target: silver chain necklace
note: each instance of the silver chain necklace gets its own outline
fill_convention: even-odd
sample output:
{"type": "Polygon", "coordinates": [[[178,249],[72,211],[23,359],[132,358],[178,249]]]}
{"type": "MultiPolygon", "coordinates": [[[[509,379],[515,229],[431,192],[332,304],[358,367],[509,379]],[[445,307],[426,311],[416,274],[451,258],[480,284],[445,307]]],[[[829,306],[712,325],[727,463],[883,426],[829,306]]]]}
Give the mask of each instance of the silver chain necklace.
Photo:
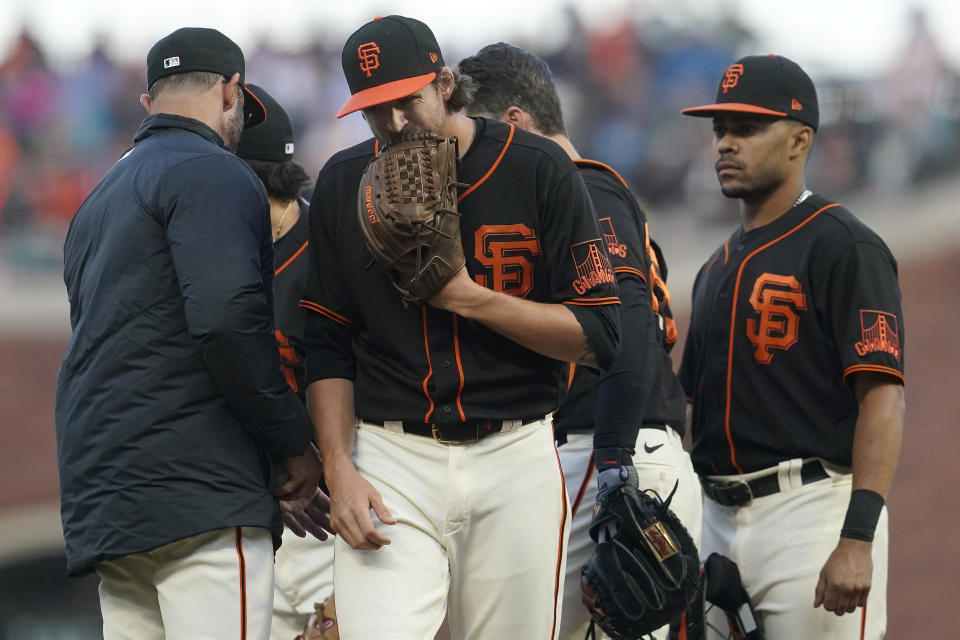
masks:
{"type": "Polygon", "coordinates": [[[793,207],[797,207],[802,203],[809,197],[813,194],[809,189],[805,189],[800,195],[794,203],[793,207]]]}

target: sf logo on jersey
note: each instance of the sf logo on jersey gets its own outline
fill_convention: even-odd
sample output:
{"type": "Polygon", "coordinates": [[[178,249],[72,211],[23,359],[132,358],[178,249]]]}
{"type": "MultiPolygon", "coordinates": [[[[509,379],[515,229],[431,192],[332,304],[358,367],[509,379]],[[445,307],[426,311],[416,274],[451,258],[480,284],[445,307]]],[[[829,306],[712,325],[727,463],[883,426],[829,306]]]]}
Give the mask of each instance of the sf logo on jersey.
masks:
{"type": "Polygon", "coordinates": [[[806,299],[799,282],[795,277],[764,273],[755,282],[749,301],[755,312],[759,314],[759,318],[746,318],[746,334],[755,348],[754,357],[759,364],[769,364],[774,356],[770,349],[787,350],[798,341],[799,319],[797,311],[806,310],[806,299]]]}
{"type": "Polygon", "coordinates": [[[525,298],[533,289],[534,264],[532,258],[542,254],[539,242],[533,230],[523,223],[511,225],[484,225],[475,231],[475,257],[484,267],[484,273],[473,276],[477,283],[497,291],[525,298]]]}

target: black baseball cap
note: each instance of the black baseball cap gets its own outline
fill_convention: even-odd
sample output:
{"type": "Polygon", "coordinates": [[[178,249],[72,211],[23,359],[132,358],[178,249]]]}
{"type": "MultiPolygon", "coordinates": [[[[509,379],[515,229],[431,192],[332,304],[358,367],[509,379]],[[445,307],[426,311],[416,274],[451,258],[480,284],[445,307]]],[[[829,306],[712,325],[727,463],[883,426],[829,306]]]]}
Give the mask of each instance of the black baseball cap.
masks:
{"type": "Polygon", "coordinates": [[[292,159],[294,152],[294,134],[293,127],[288,115],[278,102],[262,88],[251,83],[246,85],[247,89],[263,104],[271,116],[260,124],[244,130],[236,152],[239,157],[245,159],[281,162],[292,159]]]}
{"type": "Polygon", "coordinates": [[[342,52],[342,67],[352,95],[335,116],[339,118],[355,111],[401,98],[413,94],[429,84],[444,65],[443,57],[434,35],[428,26],[419,20],[397,15],[379,17],[361,27],[348,38],[342,52]]]}
{"type": "Polygon", "coordinates": [[[244,105],[245,127],[252,127],[264,121],[267,113],[265,107],[244,85],[245,63],[242,51],[233,41],[217,30],[208,28],[185,27],[176,30],[155,43],[147,55],[147,84],[148,88],[161,78],[181,73],[192,72],[210,72],[222,75],[229,79],[235,73],[239,73],[239,83],[245,94],[244,105]]]}
{"type": "Polygon", "coordinates": [[[721,112],[755,113],[790,118],[811,126],[816,131],[819,121],[818,100],[816,90],[809,76],[794,62],[786,57],[772,54],[761,56],[747,56],[738,60],[726,69],[717,90],[716,104],[684,109],[682,113],[689,116],[712,117],[721,112]]]}

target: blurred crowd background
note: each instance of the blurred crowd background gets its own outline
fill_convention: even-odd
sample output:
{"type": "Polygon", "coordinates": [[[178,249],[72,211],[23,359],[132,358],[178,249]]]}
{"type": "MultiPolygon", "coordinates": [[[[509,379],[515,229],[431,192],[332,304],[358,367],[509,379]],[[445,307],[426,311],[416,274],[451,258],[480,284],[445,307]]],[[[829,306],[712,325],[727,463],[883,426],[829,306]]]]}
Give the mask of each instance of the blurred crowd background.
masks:
{"type": "MultiPolygon", "coordinates": [[[[732,60],[746,53],[757,53],[755,35],[731,13],[708,28],[629,18],[588,29],[572,6],[564,12],[569,37],[561,49],[542,50],[536,41],[513,41],[545,58],[556,75],[571,135],[582,154],[614,165],[652,210],[669,210],[671,214],[710,218],[730,212],[716,197],[716,182],[706,147],[709,143],[709,127],[691,127],[679,109],[712,100],[719,75],[732,60]]],[[[29,31],[23,31],[0,60],[0,254],[5,267],[17,270],[60,270],[63,232],[81,201],[128,146],[144,113],[137,100],[145,85],[145,64],[122,64],[108,56],[100,45],[87,57],[55,68],[29,31]]],[[[960,163],[960,74],[941,52],[921,10],[912,13],[905,45],[888,68],[870,76],[845,77],[807,66],[820,92],[822,126],[808,176],[818,191],[840,199],[860,190],[901,190],[956,169],[960,163]]],[[[298,134],[298,158],[313,175],[333,152],[369,135],[359,115],[338,123],[333,115],[348,95],[340,67],[340,39],[324,39],[299,52],[280,51],[265,44],[247,48],[247,79],[267,88],[287,108],[298,134]]],[[[476,51],[459,49],[451,34],[438,34],[448,65],[476,51]]]]}
{"type": "MultiPolygon", "coordinates": [[[[892,513],[889,638],[956,636],[950,614],[960,572],[960,537],[944,536],[960,512],[960,494],[935,489],[960,484],[955,452],[960,443],[960,397],[955,388],[960,339],[951,322],[960,315],[960,298],[953,294],[960,262],[960,81],[957,48],[933,34],[951,32],[919,9],[892,16],[886,3],[844,0],[843,10],[808,16],[801,34],[816,52],[797,55],[760,21],[744,22],[736,11],[715,10],[707,21],[676,16],[693,1],[665,0],[658,11],[622,11],[596,17],[599,0],[566,0],[573,4],[553,7],[549,25],[537,31],[492,28],[494,13],[487,5],[444,6],[460,22],[533,51],[548,60],[559,86],[570,136],[583,155],[609,163],[623,175],[646,207],[654,234],[667,253],[674,310],[683,340],[692,278],[701,260],[737,226],[736,202],[721,198],[712,164],[710,122],[680,116],[680,109],[713,101],[721,72],[740,55],[779,52],[798,61],[811,75],[820,93],[821,124],[806,180],[811,189],[846,204],[889,243],[900,264],[907,336],[907,425],[900,467],[888,502],[892,513]],[[875,36],[868,70],[837,60],[856,38],[834,43],[809,24],[844,17],[847,28],[864,33],[883,10],[898,29],[897,38],[875,36]]],[[[116,3],[112,11],[137,14],[136,35],[125,16],[126,53],[102,35],[82,55],[52,50],[51,25],[66,34],[79,11],[106,13],[105,0],[90,0],[45,10],[13,29],[0,17],[0,332],[0,542],[0,640],[96,640],[101,637],[96,577],[66,580],[60,527],[53,415],[55,378],[70,331],[62,277],[62,242],[78,205],[129,145],[145,114],[137,99],[145,89],[145,53],[153,41],[172,30],[165,24],[216,26],[242,44],[247,58],[247,80],[267,88],[288,110],[297,131],[297,158],[313,176],[332,153],[371,135],[361,116],[333,117],[349,94],[340,67],[340,50],[347,33],[317,22],[321,9],[344,21],[367,9],[305,0],[295,17],[310,23],[295,40],[282,31],[258,42],[245,42],[221,22],[181,19],[195,0],[175,0],[148,9],[138,3],[116,3]]],[[[409,12],[433,25],[447,63],[453,65],[482,46],[473,39],[459,40],[458,30],[435,26],[430,12],[409,12]]],[[[225,25],[269,19],[241,2],[222,6],[225,25]]],[[[765,4],[789,27],[810,7],[765,4]]],[[[289,12],[293,0],[272,0],[265,11],[289,12]]],[[[706,0],[700,4],[730,8],[737,3],[706,0]]],[[[652,0],[632,0],[636,7],[658,4],[652,0]]],[[[378,13],[407,12],[406,4],[378,13]]],[[[23,7],[50,0],[19,0],[23,7]]],[[[261,36],[274,29],[262,23],[261,36]]]]}

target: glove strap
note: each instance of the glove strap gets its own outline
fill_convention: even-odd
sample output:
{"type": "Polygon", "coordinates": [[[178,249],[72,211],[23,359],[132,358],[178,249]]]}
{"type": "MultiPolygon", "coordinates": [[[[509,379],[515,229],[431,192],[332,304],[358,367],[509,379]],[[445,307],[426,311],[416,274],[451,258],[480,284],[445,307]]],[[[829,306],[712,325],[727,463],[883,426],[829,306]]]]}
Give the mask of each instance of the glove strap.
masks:
{"type": "Polygon", "coordinates": [[[629,449],[614,447],[610,448],[594,449],[594,463],[597,471],[602,471],[606,469],[615,469],[625,465],[633,466],[633,451],[629,449]]]}

